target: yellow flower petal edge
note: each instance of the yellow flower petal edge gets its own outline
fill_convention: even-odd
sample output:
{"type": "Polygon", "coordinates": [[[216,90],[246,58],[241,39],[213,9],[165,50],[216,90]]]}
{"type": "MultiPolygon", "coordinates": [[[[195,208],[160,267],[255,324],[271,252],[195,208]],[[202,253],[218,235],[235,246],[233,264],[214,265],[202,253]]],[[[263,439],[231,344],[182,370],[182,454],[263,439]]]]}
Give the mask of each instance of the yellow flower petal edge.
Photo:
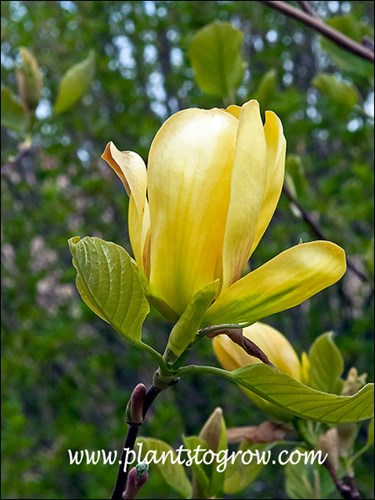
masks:
{"type": "Polygon", "coordinates": [[[129,209],[129,234],[134,256],[139,266],[144,270],[144,261],[148,254],[144,255],[145,244],[149,228],[149,211],[148,202],[146,197],[147,185],[147,173],[145,164],[142,158],[136,153],[129,151],[119,151],[112,141],[107,145],[102,155],[102,157],[112,168],[121,180],[130,198],[129,209]]]}
{"type": "Polygon", "coordinates": [[[267,155],[267,146],[263,126],[257,101],[252,100],[242,106],[239,120],[234,161],[231,182],[230,200],[225,231],[223,254],[223,289],[225,289],[240,277],[248,259],[254,238],[265,189],[267,169],[266,159],[267,155]]]}
{"type": "Polygon", "coordinates": [[[267,152],[266,169],[267,175],[264,196],[262,201],[255,235],[248,258],[252,255],[268,226],[276,209],[282,190],[285,170],[286,141],[283,132],[283,128],[280,120],[275,113],[266,110],[266,120],[264,129],[267,147],[267,152]]]}
{"type": "Polygon", "coordinates": [[[345,253],[342,248],[331,242],[325,241],[317,241],[297,245],[285,251],[236,282],[229,289],[225,290],[208,310],[203,321],[203,326],[226,323],[252,323],[267,316],[298,305],[315,294],[338,281],[345,274],[346,266],[345,253]]]}

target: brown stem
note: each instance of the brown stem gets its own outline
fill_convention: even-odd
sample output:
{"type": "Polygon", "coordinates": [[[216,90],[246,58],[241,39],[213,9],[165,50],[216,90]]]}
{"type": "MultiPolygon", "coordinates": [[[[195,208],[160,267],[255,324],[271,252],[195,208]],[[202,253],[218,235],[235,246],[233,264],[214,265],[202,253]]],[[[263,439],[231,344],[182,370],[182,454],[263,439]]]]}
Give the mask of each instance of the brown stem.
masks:
{"type": "Polygon", "coordinates": [[[314,17],[317,17],[315,12],[313,8],[311,6],[309,1],[302,0],[297,2],[303,11],[310,15],[314,17]]]}
{"type": "Polygon", "coordinates": [[[339,31],[322,22],[321,20],[314,16],[296,8],[283,1],[266,0],[260,0],[260,2],[272,8],[281,12],[287,16],[293,18],[311,28],[327,38],[343,49],[350,52],[363,59],[374,62],[374,52],[368,48],[348,37],[339,31]]]}
{"type": "Polygon", "coordinates": [[[346,477],[343,479],[339,479],[336,474],[334,468],[329,461],[330,460],[325,460],[323,464],[329,473],[337,489],[341,495],[344,500],[360,500],[361,496],[354,481],[354,477],[346,477]]]}
{"type": "MultiPolygon", "coordinates": [[[[309,226],[315,235],[320,239],[325,240],[329,240],[324,234],[319,226],[309,212],[307,212],[295,198],[286,184],[284,184],[283,188],[283,192],[290,201],[297,207],[301,214],[302,218],[309,226]]],[[[354,273],[364,282],[372,283],[368,276],[358,269],[351,258],[347,255],[347,265],[350,270],[354,273]]]]}
{"type": "MultiPolygon", "coordinates": [[[[122,451],[121,460],[119,466],[116,482],[112,493],[111,500],[122,500],[122,496],[126,487],[128,471],[127,467],[124,467],[125,459],[129,450],[133,450],[135,445],[141,423],[134,423],[130,422],[122,451]]],[[[155,399],[161,391],[154,385],[152,385],[145,395],[142,412],[143,418],[145,418],[147,412],[155,399]]]]}

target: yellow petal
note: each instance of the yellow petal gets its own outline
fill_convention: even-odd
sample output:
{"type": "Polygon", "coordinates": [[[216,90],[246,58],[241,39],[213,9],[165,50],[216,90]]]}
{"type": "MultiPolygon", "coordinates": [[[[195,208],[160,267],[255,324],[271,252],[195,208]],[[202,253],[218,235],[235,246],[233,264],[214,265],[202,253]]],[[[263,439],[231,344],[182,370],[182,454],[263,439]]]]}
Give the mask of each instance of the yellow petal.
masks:
{"type": "Polygon", "coordinates": [[[148,166],[151,239],[151,268],[150,281],[174,310],[181,314],[197,291],[216,279],[219,275],[226,218],[229,202],[231,173],[233,162],[238,120],[224,111],[216,109],[211,110],[189,109],[177,113],[167,120],[156,135],[150,150],[148,166]]]}
{"type": "Polygon", "coordinates": [[[128,214],[129,236],[135,259],[141,269],[143,269],[147,277],[149,276],[149,262],[150,240],[150,235],[149,231],[150,227],[150,222],[149,207],[147,199],[145,198],[143,213],[139,212],[136,207],[135,200],[131,193],[129,203],[128,214]]]}
{"type": "Polygon", "coordinates": [[[227,107],[226,110],[228,112],[238,119],[239,119],[241,111],[241,106],[235,105],[231,105],[227,107]]]}
{"type": "MultiPolygon", "coordinates": [[[[267,324],[257,322],[250,326],[243,329],[243,335],[254,342],[268,357],[271,362],[282,372],[287,374],[299,381],[301,380],[301,365],[298,357],[294,349],[290,343],[279,331],[267,324]]],[[[225,335],[219,335],[214,338],[214,349],[217,357],[224,368],[231,370],[252,364],[261,362],[258,358],[251,356],[243,349],[238,345],[233,342],[225,335]]]]}
{"type": "MultiPolygon", "coordinates": [[[[293,378],[299,381],[301,380],[301,363],[293,347],[286,337],[277,330],[269,325],[259,322],[257,322],[250,326],[243,329],[243,335],[251,340],[264,352],[265,352],[269,359],[280,371],[289,375],[293,378]]],[[[258,362],[257,358],[253,358],[254,362],[258,362]]]]}
{"type": "Polygon", "coordinates": [[[265,191],[260,211],[255,237],[252,244],[249,257],[253,253],[269,224],[271,220],[279,200],[282,189],[284,179],[285,165],[286,141],[283,132],[282,124],[277,115],[270,111],[266,111],[266,120],[264,128],[267,146],[267,171],[265,191]]]}
{"type": "Polygon", "coordinates": [[[218,336],[214,337],[213,342],[213,346],[215,354],[218,360],[224,369],[232,371],[242,366],[244,366],[249,363],[242,364],[243,360],[242,355],[239,351],[240,349],[246,355],[245,351],[233,342],[231,340],[229,337],[223,334],[218,336]]]}
{"type": "Polygon", "coordinates": [[[136,153],[129,151],[120,152],[111,141],[106,147],[102,157],[116,173],[121,180],[130,198],[129,209],[129,234],[134,256],[139,266],[143,269],[143,251],[149,227],[149,210],[146,196],[147,186],[147,173],[145,164],[141,157],[136,153]]]}
{"type": "Polygon", "coordinates": [[[224,291],[207,312],[202,326],[227,323],[252,323],[262,318],[295,306],[336,282],[341,278],[346,269],[345,253],[342,248],[328,241],[316,241],[297,245],[283,252],[265,264],[250,273],[235,283],[228,289],[224,291]]]}
{"type": "Polygon", "coordinates": [[[266,182],[266,141],[259,110],[259,105],[256,101],[252,100],[242,106],[239,121],[235,155],[231,183],[230,203],[225,233],[223,255],[223,288],[227,287],[239,278],[248,259],[255,234],[266,182]]]}

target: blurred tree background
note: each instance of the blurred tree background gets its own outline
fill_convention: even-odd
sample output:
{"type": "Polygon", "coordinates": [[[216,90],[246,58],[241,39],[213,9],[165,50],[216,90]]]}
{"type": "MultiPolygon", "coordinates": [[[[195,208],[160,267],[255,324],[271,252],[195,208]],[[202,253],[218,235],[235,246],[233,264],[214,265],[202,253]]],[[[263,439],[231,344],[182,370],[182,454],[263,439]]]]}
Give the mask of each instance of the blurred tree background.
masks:
{"type": "MultiPolygon", "coordinates": [[[[110,139],[120,150],[135,150],[146,159],[151,141],[163,121],[174,112],[187,107],[223,107],[222,99],[203,94],[195,81],[189,57],[189,46],[196,31],[214,20],[228,21],[244,33],[243,56],[247,66],[235,104],[257,97],[263,110],[272,108],[282,119],[288,144],[288,189],[325,237],[345,248],[353,267],[339,283],[292,310],[282,312],[266,320],[286,335],[299,353],[308,349],[314,337],[331,329],[346,361],[346,370],[354,365],[373,381],[372,335],[373,319],[373,234],[373,65],[344,52],[304,26],[259,2],[225,1],[89,1],[15,1],[2,2],[1,82],[17,94],[16,74],[20,46],[32,51],[42,71],[43,86],[32,134],[32,147],[19,151],[23,135],[6,127],[1,128],[2,152],[2,498],[108,498],[116,476],[116,466],[69,466],[67,449],[120,449],[125,430],[124,409],[132,388],[139,382],[150,384],[155,362],[128,344],[84,305],[74,286],[75,274],[66,240],[72,236],[97,236],[130,248],[127,233],[127,198],[120,181],[99,157],[110,139]],[[96,75],[81,101],[58,115],[52,110],[63,74],[74,64],[85,59],[92,49],[96,55],[96,75]],[[334,82],[321,73],[335,77],[334,82]]],[[[228,426],[259,424],[265,417],[248,401],[244,394],[223,380],[196,376],[163,393],[156,403],[141,434],[165,440],[177,448],[181,442],[181,434],[196,434],[216,406],[221,406],[228,426]]],[[[284,194],[269,228],[250,264],[254,268],[295,243],[319,239],[296,205],[284,194]]],[[[358,40],[372,36],[373,1],[311,2],[317,15],[358,40]]],[[[239,498],[286,498],[282,468],[268,467],[239,498]]],[[[154,310],[145,323],[145,339],[162,351],[170,328],[154,310]]],[[[373,477],[370,453],[357,466],[358,485],[365,498],[371,498],[373,477]]],[[[139,497],[176,498],[155,473],[139,497]]],[[[208,338],[190,356],[189,362],[217,364],[208,338]]]]}

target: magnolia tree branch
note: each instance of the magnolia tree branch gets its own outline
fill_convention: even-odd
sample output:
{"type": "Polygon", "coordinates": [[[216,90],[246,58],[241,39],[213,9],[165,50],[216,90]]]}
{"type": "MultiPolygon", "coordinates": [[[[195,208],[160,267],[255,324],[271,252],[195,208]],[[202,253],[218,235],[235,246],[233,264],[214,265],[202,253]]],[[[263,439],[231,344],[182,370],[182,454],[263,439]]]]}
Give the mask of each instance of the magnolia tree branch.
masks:
{"type": "Polygon", "coordinates": [[[344,479],[339,479],[334,468],[329,461],[330,460],[325,460],[323,464],[326,469],[329,473],[337,489],[341,495],[344,500],[360,500],[361,496],[354,481],[354,478],[349,476],[342,478],[344,479]]]}
{"type": "Polygon", "coordinates": [[[179,378],[171,376],[163,376],[158,369],[153,376],[153,384],[147,392],[144,384],[138,384],[133,391],[126,410],[126,417],[128,426],[128,430],[125,439],[115,485],[112,493],[111,500],[121,500],[133,498],[135,494],[148,478],[144,477],[142,481],[132,469],[129,473],[126,461],[129,451],[134,450],[140,427],[143,423],[147,413],[154,401],[161,391],[178,382],[179,378]],[[128,484],[128,475],[132,472],[131,483],[128,484]]]}
{"type": "MultiPolygon", "coordinates": [[[[292,194],[287,185],[284,182],[283,192],[289,200],[291,202],[295,205],[301,214],[302,219],[307,223],[313,232],[319,239],[323,240],[327,240],[329,239],[325,236],[320,227],[316,222],[310,213],[305,210],[292,194]]],[[[362,282],[367,282],[372,285],[373,285],[371,281],[367,275],[360,270],[349,256],[347,256],[347,265],[350,270],[360,278],[362,282]]]]}
{"type": "Polygon", "coordinates": [[[302,0],[297,2],[301,8],[303,10],[308,14],[314,17],[317,17],[316,14],[309,1],[302,0]]]}
{"type": "Polygon", "coordinates": [[[345,50],[350,52],[363,59],[374,62],[374,51],[366,46],[359,43],[348,37],[339,31],[324,23],[311,12],[310,13],[311,8],[309,5],[309,13],[306,12],[307,6],[307,2],[303,2],[305,11],[298,9],[283,1],[265,0],[260,0],[260,2],[284,14],[289,17],[293,18],[316,31],[325,37],[329,39],[334,43],[345,50]]]}
{"type": "Polygon", "coordinates": [[[138,384],[135,388],[130,399],[127,410],[127,422],[129,426],[124,442],[115,485],[112,493],[111,500],[121,500],[124,498],[133,498],[135,497],[130,495],[127,486],[128,472],[129,474],[128,468],[125,463],[128,452],[134,449],[139,430],[150,407],[155,399],[161,391],[153,384],[147,392],[143,384],[138,384]]]}

